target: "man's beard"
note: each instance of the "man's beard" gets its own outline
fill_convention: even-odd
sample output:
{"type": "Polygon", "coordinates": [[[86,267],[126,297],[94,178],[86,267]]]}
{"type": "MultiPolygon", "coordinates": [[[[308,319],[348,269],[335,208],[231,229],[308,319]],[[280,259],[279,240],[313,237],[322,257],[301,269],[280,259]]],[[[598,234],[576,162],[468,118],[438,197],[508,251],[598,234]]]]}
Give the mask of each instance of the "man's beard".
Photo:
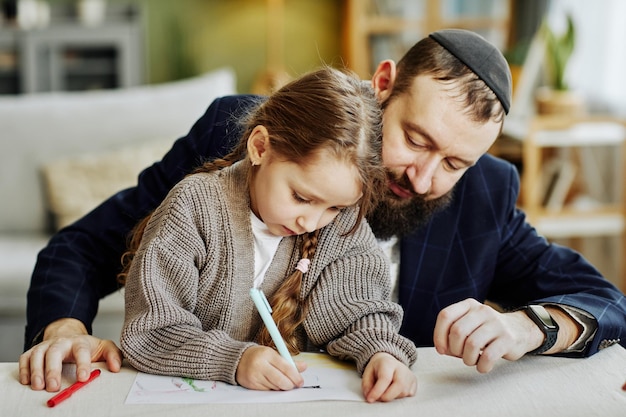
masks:
{"type": "MultiPolygon", "coordinates": [[[[415,231],[430,220],[434,214],[442,210],[448,206],[452,200],[453,192],[452,190],[437,199],[428,200],[422,195],[415,195],[411,198],[401,198],[397,196],[388,188],[385,193],[375,208],[367,217],[367,219],[376,237],[385,240],[394,236],[401,237],[405,236],[415,231]]],[[[406,178],[396,181],[397,183],[405,188],[410,189],[410,184],[406,178]]]]}

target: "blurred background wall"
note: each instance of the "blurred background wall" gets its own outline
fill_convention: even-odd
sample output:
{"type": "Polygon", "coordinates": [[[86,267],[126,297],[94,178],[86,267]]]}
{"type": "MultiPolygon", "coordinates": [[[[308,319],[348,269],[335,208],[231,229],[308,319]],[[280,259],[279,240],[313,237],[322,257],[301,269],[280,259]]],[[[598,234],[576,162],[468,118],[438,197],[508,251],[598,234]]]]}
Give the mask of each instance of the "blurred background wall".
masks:
{"type": "MultiPolygon", "coordinates": [[[[183,78],[227,65],[235,69],[239,92],[251,92],[255,79],[266,67],[267,51],[268,14],[267,1],[260,0],[134,0],[142,13],[145,24],[146,54],[146,79],[148,83],[158,83],[183,78]]],[[[284,2],[283,30],[284,36],[284,66],[294,76],[324,63],[335,64],[340,63],[341,35],[341,15],[342,1],[330,0],[293,0],[284,2]]],[[[107,0],[111,3],[128,3],[130,0],[107,0]]]]}

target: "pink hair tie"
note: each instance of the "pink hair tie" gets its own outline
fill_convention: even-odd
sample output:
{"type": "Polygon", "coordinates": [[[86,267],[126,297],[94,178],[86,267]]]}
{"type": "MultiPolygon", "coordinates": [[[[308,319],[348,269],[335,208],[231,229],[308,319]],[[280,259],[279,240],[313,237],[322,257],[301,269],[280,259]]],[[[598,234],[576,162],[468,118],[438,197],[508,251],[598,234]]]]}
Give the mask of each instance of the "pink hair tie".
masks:
{"type": "Polygon", "coordinates": [[[296,269],[302,272],[303,274],[307,272],[310,264],[310,260],[305,258],[301,259],[300,259],[297,264],[296,269]]]}

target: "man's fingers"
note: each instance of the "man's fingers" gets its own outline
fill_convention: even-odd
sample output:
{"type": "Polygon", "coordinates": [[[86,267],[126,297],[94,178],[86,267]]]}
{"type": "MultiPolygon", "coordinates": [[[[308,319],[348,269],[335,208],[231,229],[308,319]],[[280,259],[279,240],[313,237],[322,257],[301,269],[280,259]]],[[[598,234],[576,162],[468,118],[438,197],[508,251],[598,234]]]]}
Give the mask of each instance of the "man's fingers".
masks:
{"type": "Polygon", "coordinates": [[[107,367],[109,371],[117,373],[121,369],[122,359],[122,354],[120,349],[111,341],[105,341],[106,345],[104,348],[103,355],[107,364],[107,367]]]}
{"type": "Polygon", "coordinates": [[[92,354],[90,346],[88,342],[82,338],[76,341],[75,341],[72,347],[72,353],[74,360],[76,364],[76,377],[78,381],[83,382],[89,378],[91,371],[92,354]]]}
{"type": "Polygon", "coordinates": [[[501,338],[496,338],[487,345],[482,352],[476,364],[476,368],[479,372],[484,373],[490,372],[494,367],[497,361],[504,357],[507,350],[507,339],[501,338]]]}
{"type": "Polygon", "coordinates": [[[518,316],[514,313],[505,314],[497,311],[491,307],[472,299],[468,299],[443,309],[437,319],[435,334],[435,345],[439,353],[462,358],[464,363],[469,366],[475,366],[480,373],[490,372],[501,357],[509,360],[516,360],[524,354],[524,337],[529,333],[523,326],[527,323],[518,321],[518,316]]]}
{"type": "Polygon", "coordinates": [[[31,376],[30,373],[30,350],[20,355],[18,363],[19,369],[19,380],[21,384],[25,385],[29,385],[31,376]]]}
{"type": "MultiPolygon", "coordinates": [[[[30,350],[29,362],[28,365],[30,369],[30,376],[31,388],[34,390],[40,390],[47,388],[46,383],[45,376],[47,376],[45,368],[45,355],[47,351],[47,346],[38,345],[30,350]]],[[[61,383],[56,383],[55,388],[57,390],[61,383]]],[[[60,371],[58,378],[60,381],[60,371]]]]}
{"type": "Polygon", "coordinates": [[[471,329],[471,333],[466,336],[462,349],[459,353],[463,359],[464,363],[469,366],[474,366],[480,361],[485,351],[498,337],[498,329],[493,326],[494,323],[478,321],[478,324],[472,324],[477,327],[471,329]]]}
{"type": "Polygon", "coordinates": [[[61,381],[62,367],[64,362],[71,360],[73,352],[73,343],[71,339],[67,338],[58,338],[46,345],[40,345],[41,349],[39,347],[35,348],[36,353],[42,352],[43,356],[41,360],[41,366],[44,370],[45,374],[45,380],[46,390],[50,392],[57,392],[61,387],[61,381]]]}
{"type": "Polygon", "coordinates": [[[433,336],[434,345],[439,354],[447,354],[450,350],[450,342],[449,337],[452,327],[460,318],[464,316],[470,311],[472,304],[470,301],[476,301],[474,300],[465,300],[449,306],[440,311],[437,317],[433,336]]]}
{"type": "Polygon", "coordinates": [[[103,340],[87,335],[78,335],[71,337],[57,337],[41,343],[21,355],[19,359],[19,375],[20,383],[26,385],[30,384],[33,390],[46,390],[52,392],[58,391],[61,386],[61,378],[63,363],[70,362],[76,362],[76,380],[81,381],[87,381],[92,370],[91,366],[92,362],[105,360],[110,371],[119,373],[122,363],[122,352],[112,340],[103,340]]]}

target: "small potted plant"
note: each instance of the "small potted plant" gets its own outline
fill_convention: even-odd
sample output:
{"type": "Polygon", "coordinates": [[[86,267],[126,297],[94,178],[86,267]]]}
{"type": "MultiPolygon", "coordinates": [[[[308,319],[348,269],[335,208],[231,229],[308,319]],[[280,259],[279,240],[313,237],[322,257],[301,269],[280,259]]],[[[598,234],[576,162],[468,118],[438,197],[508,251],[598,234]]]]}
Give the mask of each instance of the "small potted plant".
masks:
{"type": "Polygon", "coordinates": [[[566,30],[561,34],[556,34],[545,20],[539,30],[545,45],[545,64],[547,84],[538,89],[536,96],[538,114],[561,114],[578,115],[585,112],[584,99],[576,92],[571,90],[566,81],[565,76],[567,65],[575,48],[576,32],[573,18],[568,13],[566,30]]]}

